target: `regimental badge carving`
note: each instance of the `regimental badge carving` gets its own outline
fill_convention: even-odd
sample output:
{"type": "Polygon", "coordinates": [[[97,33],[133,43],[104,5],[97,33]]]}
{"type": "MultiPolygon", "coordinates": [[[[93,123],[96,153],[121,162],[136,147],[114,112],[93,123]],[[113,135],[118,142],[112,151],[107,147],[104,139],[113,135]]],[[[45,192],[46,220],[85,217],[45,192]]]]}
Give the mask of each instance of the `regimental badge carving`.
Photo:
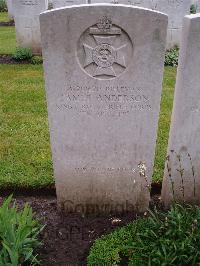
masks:
{"type": "Polygon", "coordinates": [[[112,24],[112,21],[109,17],[105,16],[100,18],[96,25],[92,26],[85,32],[83,34],[80,39],[78,56],[82,67],[88,74],[95,78],[108,79],[116,77],[123,72],[124,72],[128,65],[130,60],[130,55],[132,58],[133,47],[132,43],[128,35],[121,28],[116,26],[112,24]]]}

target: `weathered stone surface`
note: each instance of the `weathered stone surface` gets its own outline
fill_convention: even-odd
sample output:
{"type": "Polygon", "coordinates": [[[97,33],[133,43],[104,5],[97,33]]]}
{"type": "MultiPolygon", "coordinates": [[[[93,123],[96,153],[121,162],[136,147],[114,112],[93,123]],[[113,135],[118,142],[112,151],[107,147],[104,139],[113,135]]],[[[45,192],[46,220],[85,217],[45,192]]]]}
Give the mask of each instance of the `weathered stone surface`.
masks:
{"type": "Polygon", "coordinates": [[[46,0],[14,0],[13,2],[14,16],[16,32],[16,37],[18,46],[21,47],[30,48],[32,49],[34,53],[39,54],[41,53],[41,38],[40,33],[39,14],[42,12],[46,11],[48,7],[48,1],[46,0]]]}
{"type": "Polygon", "coordinates": [[[13,0],[6,0],[7,7],[8,11],[8,16],[10,20],[13,20],[14,19],[13,8],[13,0]]]}
{"type": "Polygon", "coordinates": [[[167,14],[169,17],[168,31],[167,46],[168,49],[180,44],[181,33],[182,27],[182,21],[184,16],[188,14],[190,10],[191,0],[91,0],[91,3],[101,3],[105,2],[106,3],[132,5],[148,8],[162,12],[167,14]]]}
{"type": "Polygon", "coordinates": [[[200,92],[200,77],[199,73],[200,57],[200,16],[199,15],[192,15],[184,17],[184,26],[180,54],[178,71],[174,103],[171,127],[168,148],[168,158],[165,171],[162,194],[162,199],[167,207],[174,197],[177,201],[194,202],[200,202],[200,151],[200,100],[199,96],[200,92]]]}
{"type": "Polygon", "coordinates": [[[89,2],[86,0],[52,0],[53,2],[53,7],[56,8],[67,6],[73,5],[86,4],[89,2]]]}
{"type": "Polygon", "coordinates": [[[143,211],[149,205],[149,185],[151,180],[154,157],[162,83],[164,55],[167,26],[167,16],[158,12],[133,7],[121,6],[86,5],[77,7],[68,7],[43,13],[40,17],[48,108],[50,132],[57,192],[59,206],[67,210],[77,211],[80,207],[82,212],[89,208],[95,208],[95,211],[108,211],[134,208],[143,211]]]}

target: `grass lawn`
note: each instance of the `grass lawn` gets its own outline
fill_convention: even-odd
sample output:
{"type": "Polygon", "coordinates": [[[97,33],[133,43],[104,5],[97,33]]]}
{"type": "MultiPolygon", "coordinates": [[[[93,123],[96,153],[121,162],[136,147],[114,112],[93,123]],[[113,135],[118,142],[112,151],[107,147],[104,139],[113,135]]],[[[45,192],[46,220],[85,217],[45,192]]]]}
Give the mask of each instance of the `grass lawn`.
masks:
{"type": "Polygon", "coordinates": [[[0,12],[0,22],[8,22],[9,20],[7,12],[0,12]]]}
{"type": "Polygon", "coordinates": [[[0,54],[13,54],[16,48],[15,28],[12,26],[0,26],[0,54]]]}
{"type": "Polygon", "coordinates": [[[176,68],[169,67],[165,67],[163,86],[162,98],[161,103],[161,107],[159,123],[158,134],[156,152],[155,162],[154,167],[154,171],[153,180],[156,181],[161,181],[163,176],[163,171],[165,162],[167,146],[168,142],[168,138],[170,126],[171,117],[171,113],[173,105],[173,100],[175,83],[176,75],[176,68]]]}
{"type": "MultiPolygon", "coordinates": [[[[53,175],[49,139],[47,116],[47,112],[45,100],[44,84],[42,66],[26,65],[0,65],[0,109],[0,137],[0,187],[42,187],[53,183],[53,175]]],[[[176,69],[168,67],[165,69],[164,88],[163,92],[159,128],[155,166],[154,180],[158,181],[162,179],[169,127],[171,112],[176,69]]]]}
{"type": "Polygon", "coordinates": [[[52,165],[50,151],[47,117],[47,110],[45,100],[43,75],[42,66],[24,65],[19,66],[11,65],[0,65],[0,109],[0,134],[0,187],[42,187],[53,183],[52,165]]]}

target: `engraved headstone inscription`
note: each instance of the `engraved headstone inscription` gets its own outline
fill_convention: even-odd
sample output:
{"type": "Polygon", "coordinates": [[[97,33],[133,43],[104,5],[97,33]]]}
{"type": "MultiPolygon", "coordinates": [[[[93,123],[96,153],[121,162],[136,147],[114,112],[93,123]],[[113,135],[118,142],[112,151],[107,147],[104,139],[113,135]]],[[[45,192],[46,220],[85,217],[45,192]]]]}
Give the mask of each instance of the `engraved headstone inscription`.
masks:
{"type": "Polygon", "coordinates": [[[131,208],[143,211],[148,207],[149,199],[149,185],[151,180],[154,157],[162,82],[164,55],[167,27],[167,16],[161,13],[133,7],[114,5],[81,5],[44,12],[40,17],[48,109],[50,132],[58,201],[59,207],[67,211],[75,211],[88,212],[88,206],[96,212],[124,211],[131,208]]]}
{"type": "Polygon", "coordinates": [[[41,40],[40,31],[39,14],[42,12],[46,11],[48,7],[48,1],[46,0],[14,0],[13,3],[15,24],[16,34],[17,43],[18,47],[28,48],[32,48],[33,53],[38,54],[42,53],[41,52],[41,40]]]}
{"type": "Polygon", "coordinates": [[[169,16],[168,32],[167,43],[167,49],[172,48],[177,45],[179,46],[181,37],[182,23],[183,17],[188,14],[189,14],[190,10],[191,0],[91,0],[91,3],[103,3],[117,4],[132,5],[136,6],[143,7],[159,11],[165,13],[169,16]]]}
{"type": "Polygon", "coordinates": [[[53,2],[53,7],[56,8],[67,6],[76,5],[83,4],[87,4],[88,2],[88,0],[52,0],[53,2]]]}
{"type": "Polygon", "coordinates": [[[199,67],[200,63],[200,14],[192,15],[184,17],[183,30],[179,62],[173,110],[171,126],[168,147],[168,152],[163,183],[162,196],[165,206],[168,206],[174,200],[179,202],[194,203],[200,203],[200,174],[200,137],[200,97],[199,99],[200,89],[199,85],[200,83],[199,67]]]}

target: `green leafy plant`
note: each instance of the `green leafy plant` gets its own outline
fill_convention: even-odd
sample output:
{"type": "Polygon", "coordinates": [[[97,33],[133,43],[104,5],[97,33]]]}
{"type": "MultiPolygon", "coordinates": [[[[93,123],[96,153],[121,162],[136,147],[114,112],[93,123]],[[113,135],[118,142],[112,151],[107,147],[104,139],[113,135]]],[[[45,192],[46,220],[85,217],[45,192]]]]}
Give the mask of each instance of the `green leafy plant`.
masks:
{"type": "Polygon", "coordinates": [[[178,47],[174,47],[176,48],[173,48],[169,50],[166,51],[165,58],[165,66],[170,66],[177,67],[178,65],[179,52],[179,48],[178,47]]]}
{"type": "Polygon", "coordinates": [[[149,210],[149,214],[148,218],[141,218],[130,224],[117,230],[112,233],[97,240],[92,247],[89,255],[87,259],[88,266],[101,266],[121,265],[123,257],[127,259],[127,265],[131,266],[150,265],[158,266],[163,265],[172,266],[176,266],[200,265],[200,206],[182,206],[174,204],[167,213],[157,211],[156,208],[153,212],[149,210]]]}
{"type": "Polygon", "coordinates": [[[0,12],[6,12],[7,11],[7,7],[6,2],[5,0],[0,0],[0,12]]]}
{"type": "Polygon", "coordinates": [[[190,7],[190,14],[196,14],[197,12],[197,6],[194,4],[193,3],[190,7]]]}
{"type": "Polygon", "coordinates": [[[32,50],[29,48],[17,48],[15,52],[12,57],[13,57],[14,60],[19,61],[27,60],[31,60],[32,56],[33,58],[32,50]]]}
{"type": "Polygon", "coordinates": [[[12,197],[10,196],[3,204],[0,208],[0,266],[17,266],[25,264],[23,263],[28,263],[28,265],[38,265],[39,262],[34,254],[34,250],[41,244],[38,240],[38,236],[42,229],[41,225],[37,221],[33,219],[32,209],[26,204],[23,210],[19,211],[16,206],[15,201],[12,205],[12,197]]]}
{"type": "Polygon", "coordinates": [[[43,62],[43,60],[41,56],[33,56],[31,59],[31,64],[36,65],[42,64],[43,62]]]}

